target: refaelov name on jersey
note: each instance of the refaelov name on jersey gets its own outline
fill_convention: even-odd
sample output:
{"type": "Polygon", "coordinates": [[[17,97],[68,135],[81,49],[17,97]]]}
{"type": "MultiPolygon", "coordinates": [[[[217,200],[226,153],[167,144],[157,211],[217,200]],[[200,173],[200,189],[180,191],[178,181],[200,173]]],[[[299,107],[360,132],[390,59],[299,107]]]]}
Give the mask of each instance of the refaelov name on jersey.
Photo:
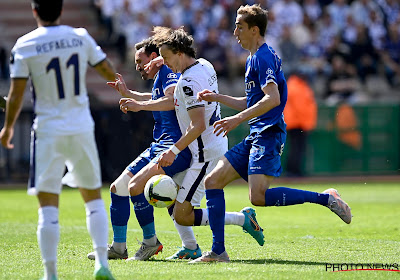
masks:
{"type": "Polygon", "coordinates": [[[75,38],[71,38],[73,39],[64,39],[56,40],[48,42],[38,45],[36,45],[36,50],[38,55],[39,54],[51,52],[55,50],[63,49],[80,47],[83,46],[83,42],[81,39],[75,38]]]}

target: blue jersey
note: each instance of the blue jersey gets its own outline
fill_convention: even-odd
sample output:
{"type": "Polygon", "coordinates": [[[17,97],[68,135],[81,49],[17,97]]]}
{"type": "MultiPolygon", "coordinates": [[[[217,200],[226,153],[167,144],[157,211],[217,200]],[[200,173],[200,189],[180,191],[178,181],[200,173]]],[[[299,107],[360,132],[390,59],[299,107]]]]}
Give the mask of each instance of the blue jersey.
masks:
{"type": "Polygon", "coordinates": [[[263,131],[269,127],[276,125],[281,130],[285,133],[286,127],[283,118],[283,112],[287,99],[287,87],[286,82],[282,68],[282,63],[280,58],[272,48],[264,43],[257,51],[254,55],[248,57],[246,62],[245,85],[245,89],[248,109],[262,99],[265,95],[262,90],[268,83],[272,82],[277,85],[280,95],[280,105],[272,109],[266,113],[249,120],[248,124],[250,125],[250,133],[263,131]]]}
{"type": "MultiPolygon", "coordinates": [[[[176,117],[175,110],[168,111],[152,111],[155,122],[153,133],[153,137],[156,142],[163,140],[171,139],[175,143],[182,136],[181,131],[176,117]]],[[[167,66],[163,65],[154,79],[154,82],[152,92],[152,100],[155,100],[165,96],[164,93],[170,86],[175,86],[179,78],[179,74],[174,73],[167,66]]]]}

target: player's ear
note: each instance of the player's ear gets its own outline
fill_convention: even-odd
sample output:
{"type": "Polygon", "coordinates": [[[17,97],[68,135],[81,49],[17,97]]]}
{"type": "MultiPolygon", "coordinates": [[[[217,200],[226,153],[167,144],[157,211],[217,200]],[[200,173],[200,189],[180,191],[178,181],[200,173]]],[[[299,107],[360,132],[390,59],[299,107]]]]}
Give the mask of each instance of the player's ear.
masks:
{"type": "Polygon", "coordinates": [[[252,33],[253,35],[260,34],[260,32],[258,26],[254,26],[250,29],[252,29],[252,33]]]}

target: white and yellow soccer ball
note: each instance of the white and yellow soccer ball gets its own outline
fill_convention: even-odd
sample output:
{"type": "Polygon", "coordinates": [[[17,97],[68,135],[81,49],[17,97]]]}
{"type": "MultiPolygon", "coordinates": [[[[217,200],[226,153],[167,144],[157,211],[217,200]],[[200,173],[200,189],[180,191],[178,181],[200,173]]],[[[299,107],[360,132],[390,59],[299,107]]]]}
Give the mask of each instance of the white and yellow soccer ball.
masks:
{"type": "Polygon", "coordinates": [[[145,197],[149,203],[151,205],[155,207],[162,208],[168,207],[174,203],[177,196],[178,191],[178,187],[171,177],[167,175],[159,174],[161,175],[156,175],[150,178],[147,182],[145,186],[144,193],[145,197]]]}

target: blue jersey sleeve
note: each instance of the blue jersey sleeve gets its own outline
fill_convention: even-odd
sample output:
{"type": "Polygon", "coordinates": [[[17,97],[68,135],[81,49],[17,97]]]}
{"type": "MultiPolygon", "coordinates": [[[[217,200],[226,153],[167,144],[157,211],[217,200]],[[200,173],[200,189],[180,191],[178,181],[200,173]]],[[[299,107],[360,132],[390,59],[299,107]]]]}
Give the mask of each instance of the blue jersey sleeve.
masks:
{"type": "Polygon", "coordinates": [[[171,69],[164,65],[160,70],[160,77],[162,80],[162,84],[163,92],[165,92],[168,88],[172,86],[176,86],[180,74],[174,73],[171,69]]]}
{"type": "Polygon", "coordinates": [[[278,85],[277,79],[277,75],[281,70],[281,60],[279,56],[275,52],[275,51],[270,48],[270,52],[265,55],[255,56],[253,61],[254,67],[255,72],[256,71],[257,75],[255,75],[259,80],[260,86],[262,90],[267,84],[272,82],[278,85]]]}

